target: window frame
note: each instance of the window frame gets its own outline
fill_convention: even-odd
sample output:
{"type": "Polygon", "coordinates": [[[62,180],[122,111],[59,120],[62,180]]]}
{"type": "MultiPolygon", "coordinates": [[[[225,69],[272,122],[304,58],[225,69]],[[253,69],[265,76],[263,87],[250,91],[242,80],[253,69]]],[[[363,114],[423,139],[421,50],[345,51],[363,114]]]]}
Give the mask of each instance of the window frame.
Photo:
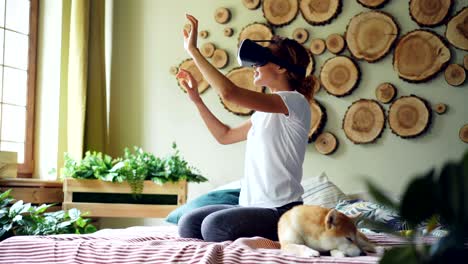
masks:
{"type": "Polygon", "coordinates": [[[39,0],[30,0],[29,27],[29,36],[28,59],[27,93],[26,116],[26,132],[24,158],[24,164],[18,164],[18,178],[32,178],[34,170],[34,148],[35,102],[37,63],[37,39],[38,27],[39,5],[39,0]]]}

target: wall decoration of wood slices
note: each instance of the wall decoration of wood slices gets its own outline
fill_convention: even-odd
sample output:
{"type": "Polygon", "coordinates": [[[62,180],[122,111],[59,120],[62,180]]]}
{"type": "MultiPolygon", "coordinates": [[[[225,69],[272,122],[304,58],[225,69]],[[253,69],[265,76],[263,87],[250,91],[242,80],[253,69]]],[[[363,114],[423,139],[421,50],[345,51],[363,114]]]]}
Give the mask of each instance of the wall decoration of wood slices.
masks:
{"type": "Polygon", "coordinates": [[[260,6],[260,2],[262,1],[258,0],[242,0],[243,5],[247,8],[251,10],[255,10],[256,9],[260,6]]]}
{"type": "Polygon", "coordinates": [[[419,26],[426,27],[435,27],[444,23],[448,17],[453,4],[453,0],[430,0],[432,1],[424,0],[410,0],[409,7],[409,12],[410,16],[419,26]]]}
{"type": "Polygon", "coordinates": [[[342,0],[301,0],[299,5],[301,13],[304,18],[309,24],[314,25],[324,25],[330,23],[334,18],[338,16],[341,11],[342,4],[342,0]]]}
{"type": "Polygon", "coordinates": [[[317,94],[320,90],[321,88],[321,84],[319,78],[318,78],[314,75],[310,75],[310,77],[312,80],[312,89],[313,95],[312,97],[317,94]]]}
{"type": "Polygon", "coordinates": [[[398,37],[399,31],[398,27],[392,16],[387,13],[379,11],[369,11],[358,14],[351,19],[347,27],[345,35],[348,48],[354,58],[366,60],[368,62],[375,62],[387,55],[398,37]]]}
{"type": "MultiPolygon", "coordinates": [[[[246,26],[240,31],[238,39],[238,47],[242,41],[243,40],[249,38],[247,39],[256,40],[271,40],[273,37],[273,31],[271,27],[266,24],[262,23],[255,22],[246,26]]],[[[268,42],[261,42],[257,44],[259,44],[263,46],[268,46],[268,42]]]]}
{"type": "Polygon", "coordinates": [[[309,34],[307,30],[303,28],[298,28],[293,31],[292,38],[298,42],[298,43],[303,44],[308,40],[309,34]]]}
{"type": "Polygon", "coordinates": [[[225,24],[230,21],[231,15],[230,10],[226,8],[222,7],[218,8],[215,11],[214,17],[216,22],[220,24],[225,24]]]}
{"type": "Polygon", "coordinates": [[[229,59],[228,53],[223,49],[216,49],[213,54],[212,59],[212,63],[216,68],[221,69],[227,66],[229,59]]]}
{"type": "Polygon", "coordinates": [[[312,75],[315,69],[315,61],[313,56],[309,51],[308,53],[310,61],[308,67],[306,69],[306,76],[310,75],[311,73],[312,75]]]}
{"type": "Polygon", "coordinates": [[[311,120],[310,129],[308,135],[309,138],[308,142],[310,143],[314,141],[318,135],[322,133],[322,131],[325,126],[327,119],[326,109],[316,100],[313,99],[309,101],[309,102],[311,113],[311,120]]]}
{"type": "Polygon", "coordinates": [[[346,45],[345,41],[342,35],[335,33],[334,34],[330,34],[326,39],[325,44],[326,42],[326,46],[329,51],[334,54],[338,54],[342,52],[345,49],[346,45]]]}
{"type": "Polygon", "coordinates": [[[203,30],[199,32],[199,36],[204,39],[208,38],[209,34],[209,32],[205,30],[203,30]]]}
{"type": "MultiPolygon", "coordinates": [[[[203,77],[203,76],[196,66],[194,61],[192,60],[194,59],[186,59],[179,65],[179,69],[184,69],[191,73],[195,80],[197,81],[198,85],[198,90],[200,94],[201,94],[209,88],[209,84],[203,77]]],[[[177,79],[179,87],[185,92],[186,92],[185,88],[183,87],[181,83],[181,79],[177,79]]]]}
{"type": "MultiPolygon", "coordinates": [[[[228,72],[225,76],[228,78],[236,85],[243,88],[258,92],[264,92],[264,88],[260,86],[254,86],[254,71],[252,68],[244,67],[237,67],[228,72]]],[[[231,102],[226,101],[221,98],[221,102],[227,110],[237,115],[241,115],[243,116],[252,114],[253,110],[243,107],[231,102]]]]}
{"type": "Polygon", "coordinates": [[[356,144],[366,144],[375,142],[377,138],[379,138],[385,127],[385,117],[384,110],[378,102],[374,100],[365,99],[361,99],[356,101],[347,109],[342,125],[345,134],[349,140],[356,144]]]}
{"type": "Polygon", "coordinates": [[[450,64],[445,70],[445,79],[447,83],[453,86],[458,86],[462,85],[465,81],[466,77],[465,69],[461,66],[457,64],[450,64]]]}
{"type": "Polygon", "coordinates": [[[213,56],[215,49],[216,51],[216,47],[213,43],[209,42],[206,42],[208,43],[205,43],[201,46],[200,51],[203,56],[207,58],[211,58],[213,56]]]}
{"type": "Polygon", "coordinates": [[[170,67],[170,71],[169,69],[170,74],[175,75],[178,73],[178,68],[175,66],[170,67]]]}
{"type": "Polygon", "coordinates": [[[447,109],[448,108],[446,104],[442,103],[439,103],[434,106],[434,111],[438,114],[440,115],[446,113],[447,109]]]}
{"type": "Polygon", "coordinates": [[[385,104],[390,102],[396,97],[397,93],[397,91],[395,87],[390,83],[382,83],[375,89],[376,99],[380,102],[385,104]]]}
{"type": "Polygon", "coordinates": [[[317,55],[322,55],[326,48],[326,44],[324,40],[322,39],[317,39],[319,38],[311,40],[311,42],[309,50],[310,50],[312,54],[317,55]]]}
{"type": "Polygon", "coordinates": [[[466,54],[465,56],[464,54],[463,63],[465,70],[467,70],[468,72],[468,54],[466,54]]]}
{"type": "Polygon", "coordinates": [[[234,30],[230,27],[226,27],[223,32],[225,34],[223,35],[229,37],[233,35],[234,30]]]}
{"type": "Polygon", "coordinates": [[[413,95],[408,96],[403,96],[394,101],[390,106],[388,112],[388,119],[389,125],[393,133],[403,138],[413,138],[421,135],[428,130],[431,122],[431,109],[429,103],[420,97],[413,95]]]}
{"type": "Polygon", "coordinates": [[[365,7],[369,8],[374,9],[382,8],[385,4],[389,2],[389,0],[357,0],[359,4],[360,4],[365,7]]]}
{"type": "Polygon", "coordinates": [[[463,142],[468,143],[468,124],[466,124],[460,129],[459,133],[459,137],[463,142]]]}
{"type": "Polygon", "coordinates": [[[297,16],[299,9],[298,4],[298,0],[263,0],[262,7],[263,15],[267,22],[272,25],[278,27],[284,26],[290,24],[297,16]]]}
{"type": "Polygon", "coordinates": [[[318,136],[315,142],[315,147],[318,152],[324,155],[329,155],[335,152],[338,147],[338,141],[334,134],[333,134],[329,132],[324,132],[318,136]]]}
{"type": "Polygon", "coordinates": [[[351,58],[344,56],[337,56],[327,60],[323,65],[320,72],[320,81],[322,85],[329,94],[339,97],[345,96],[351,94],[353,90],[357,87],[360,79],[360,72],[358,66],[351,58]]]}
{"type": "Polygon", "coordinates": [[[414,30],[401,37],[398,42],[394,52],[393,63],[394,69],[402,79],[411,82],[423,82],[428,80],[435,76],[439,72],[447,65],[451,58],[451,54],[450,50],[440,36],[433,32],[428,30],[414,30]]]}
{"type": "Polygon", "coordinates": [[[468,7],[464,7],[463,9],[459,11],[456,15],[451,18],[447,25],[445,35],[447,39],[453,46],[462,50],[468,51],[468,7]]]}

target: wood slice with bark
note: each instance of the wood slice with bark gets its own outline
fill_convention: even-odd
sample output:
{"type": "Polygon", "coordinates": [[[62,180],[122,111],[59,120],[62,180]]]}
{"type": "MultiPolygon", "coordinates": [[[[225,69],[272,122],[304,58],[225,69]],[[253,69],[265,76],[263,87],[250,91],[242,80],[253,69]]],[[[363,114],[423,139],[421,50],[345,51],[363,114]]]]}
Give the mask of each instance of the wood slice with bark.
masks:
{"type": "Polygon", "coordinates": [[[330,23],[341,11],[342,4],[342,0],[300,0],[300,7],[301,13],[304,18],[309,24],[314,25],[324,25],[330,23]]]}
{"type": "Polygon", "coordinates": [[[315,60],[313,56],[309,51],[308,53],[310,61],[308,67],[306,69],[306,76],[310,75],[311,73],[312,75],[315,69],[315,60]]]}
{"type": "Polygon", "coordinates": [[[326,39],[326,46],[329,51],[334,54],[337,54],[341,52],[345,49],[346,44],[344,38],[340,34],[334,33],[335,34],[330,34],[326,39]]]}
{"type": "Polygon", "coordinates": [[[382,133],[385,126],[385,115],[382,107],[376,100],[362,99],[354,102],[346,111],[342,126],[347,138],[356,144],[362,144],[373,143],[382,133]]]}
{"type": "Polygon", "coordinates": [[[172,75],[176,75],[178,72],[178,67],[174,66],[170,67],[170,70],[169,70],[172,75]]]}
{"type": "Polygon", "coordinates": [[[216,46],[212,43],[211,42],[207,42],[202,45],[200,51],[203,56],[207,58],[211,58],[213,56],[215,49],[216,51],[216,46]]]}
{"type": "Polygon", "coordinates": [[[315,75],[311,75],[312,81],[312,87],[313,85],[312,89],[313,95],[312,97],[317,94],[320,90],[321,88],[321,84],[319,78],[318,79],[315,75]]]}
{"type": "Polygon", "coordinates": [[[335,96],[340,97],[345,96],[351,94],[353,90],[357,87],[360,79],[360,72],[358,67],[356,63],[351,59],[345,56],[337,56],[327,60],[323,65],[320,72],[320,81],[323,86],[328,93],[335,96]]]}
{"type": "Polygon", "coordinates": [[[376,88],[375,92],[377,100],[385,104],[390,102],[396,97],[397,91],[395,87],[390,83],[382,83],[376,88]]]}
{"type": "Polygon", "coordinates": [[[216,68],[221,69],[228,65],[229,59],[229,57],[226,51],[222,49],[216,49],[213,54],[212,59],[212,63],[216,68]]]}
{"type": "Polygon", "coordinates": [[[393,64],[394,69],[398,74],[400,78],[409,82],[424,82],[436,76],[447,65],[451,58],[451,52],[440,36],[433,32],[428,30],[416,30],[411,32],[410,32],[400,38],[394,51],[393,64]]]}
{"type": "Polygon", "coordinates": [[[398,27],[392,16],[384,12],[378,11],[367,11],[359,14],[353,17],[348,24],[345,36],[348,47],[353,57],[366,60],[368,62],[375,62],[384,57],[389,53],[396,40],[399,33],[398,27]]]}
{"type": "Polygon", "coordinates": [[[216,22],[221,24],[225,24],[225,23],[229,22],[230,18],[231,18],[231,14],[229,9],[222,7],[218,8],[215,11],[214,17],[216,22]]]}
{"type": "Polygon", "coordinates": [[[465,124],[459,131],[459,137],[463,142],[468,143],[468,124],[465,124]]]}
{"type": "MultiPolygon", "coordinates": [[[[273,31],[269,25],[262,23],[255,22],[246,26],[240,31],[238,39],[238,47],[244,39],[259,40],[271,40],[273,37],[273,31]]],[[[267,42],[261,42],[257,44],[264,46],[265,47],[269,45],[269,43],[267,42]]]]}
{"type": "Polygon", "coordinates": [[[325,126],[327,119],[326,109],[317,100],[313,99],[309,101],[309,102],[311,113],[311,121],[310,128],[308,136],[309,138],[308,142],[310,143],[314,141],[318,135],[322,133],[323,129],[325,126]]]}
{"type": "Polygon", "coordinates": [[[423,99],[414,95],[403,96],[394,101],[389,107],[388,118],[389,125],[393,133],[403,138],[413,138],[421,135],[428,130],[431,122],[431,109],[428,103],[423,99]]]}
{"type": "Polygon", "coordinates": [[[260,0],[242,0],[243,5],[247,8],[251,10],[253,10],[257,9],[260,5],[260,0]]]}
{"type": "Polygon", "coordinates": [[[311,41],[310,50],[314,55],[322,55],[326,48],[326,44],[324,40],[322,39],[314,39],[311,41]]]}
{"type": "Polygon", "coordinates": [[[295,29],[292,35],[293,39],[297,41],[298,43],[302,44],[306,42],[309,36],[309,34],[307,30],[303,28],[299,28],[295,29]]]}
{"type": "Polygon", "coordinates": [[[278,27],[284,26],[290,24],[296,17],[299,11],[298,0],[263,0],[262,7],[263,15],[269,24],[278,27]]]}
{"type": "Polygon", "coordinates": [[[455,47],[463,50],[468,51],[468,7],[464,7],[461,11],[451,18],[446,27],[445,35],[448,41],[455,47]]]}
{"type": "Polygon", "coordinates": [[[365,7],[369,8],[374,9],[382,8],[389,0],[358,0],[358,3],[365,7]]]}
{"type": "Polygon", "coordinates": [[[457,64],[450,64],[445,70],[445,79],[447,83],[453,86],[459,86],[463,84],[466,78],[466,74],[464,68],[461,66],[457,64]]]}
{"type": "Polygon", "coordinates": [[[434,111],[438,114],[443,114],[447,111],[447,107],[448,108],[446,104],[442,103],[439,103],[434,106],[434,111]]]}
{"type": "Polygon", "coordinates": [[[463,63],[465,70],[467,70],[468,72],[468,54],[467,54],[465,55],[464,56],[463,63]]]}
{"type": "Polygon", "coordinates": [[[337,139],[334,134],[333,134],[329,132],[324,132],[318,136],[315,142],[315,147],[318,152],[324,155],[328,155],[334,153],[338,147],[338,143],[337,139]]]}
{"type": "Polygon", "coordinates": [[[419,26],[434,27],[443,24],[447,19],[453,4],[453,0],[410,0],[409,6],[409,10],[410,16],[419,26]]]}
{"type": "MultiPolygon", "coordinates": [[[[193,60],[194,59],[187,59],[180,63],[178,67],[180,69],[184,69],[191,73],[194,78],[198,84],[198,90],[200,94],[201,94],[206,91],[209,87],[209,83],[206,81],[193,60]]],[[[185,88],[183,87],[181,83],[181,79],[177,79],[179,87],[185,92],[186,92],[185,88]]]]}
{"type": "MultiPolygon", "coordinates": [[[[253,82],[254,80],[254,69],[247,67],[237,67],[228,72],[225,76],[228,78],[236,85],[243,88],[258,92],[263,92],[264,88],[260,86],[255,86],[253,82]]],[[[227,110],[237,115],[241,115],[243,116],[247,115],[251,115],[254,111],[250,109],[240,106],[237,104],[224,100],[220,98],[221,102],[227,110]]]]}
{"type": "Polygon", "coordinates": [[[199,36],[204,39],[205,39],[209,36],[209,32],[205,30],[203,30],[199,32],[199,36]]]}
{"type": "Polygon", "coordinates": [[[223,32],[225,34],[223,35],[228,37],[232,36],[234,31],[233,28],[229,27],[226,27],[223,32]]]}

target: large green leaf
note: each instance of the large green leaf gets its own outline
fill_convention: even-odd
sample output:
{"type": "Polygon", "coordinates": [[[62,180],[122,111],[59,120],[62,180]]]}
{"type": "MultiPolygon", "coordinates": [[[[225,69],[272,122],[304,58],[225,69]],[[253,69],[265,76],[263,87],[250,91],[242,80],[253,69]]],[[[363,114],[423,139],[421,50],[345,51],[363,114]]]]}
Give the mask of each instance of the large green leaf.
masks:
{"type": "Polygon", "coordinates": [[[371,182],[370,181],[366,181],[368,191],[375,200],[375,201],[396,211],[397,209],[398,211],[398,206],[387,196],[386,196],[384,192],[371,182]]]}
{"type": "Polygon", "coordinates": [[[413,246],[407,246],[405,247],[395,247],[385,252],[384,256],[381,259],[379,263],[382,264],[418,264],[422,263],[422,262],[418,257],[416,250],[413,246]]]}

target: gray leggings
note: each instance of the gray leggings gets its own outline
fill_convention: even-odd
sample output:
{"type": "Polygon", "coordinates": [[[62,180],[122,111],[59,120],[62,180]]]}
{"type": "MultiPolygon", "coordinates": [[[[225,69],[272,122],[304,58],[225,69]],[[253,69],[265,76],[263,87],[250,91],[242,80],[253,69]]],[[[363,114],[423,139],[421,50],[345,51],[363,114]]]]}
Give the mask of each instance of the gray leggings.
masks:
{"type": "Polygon", "coordinates": [[[234,240],[241,237],[247,237],[260,236],[277,241],[277,227],[278,221],[281,215],[294,206],[302,204],[302,202],[294,202],[277,208],[242,207],[238,205],[211,205],[202,207],[194,210],[186,214],[179,220],[178,227],[179,235],[184,238],[195,238],[202,239],[209,242],[218,242],[230,240],[234,240]]]}

